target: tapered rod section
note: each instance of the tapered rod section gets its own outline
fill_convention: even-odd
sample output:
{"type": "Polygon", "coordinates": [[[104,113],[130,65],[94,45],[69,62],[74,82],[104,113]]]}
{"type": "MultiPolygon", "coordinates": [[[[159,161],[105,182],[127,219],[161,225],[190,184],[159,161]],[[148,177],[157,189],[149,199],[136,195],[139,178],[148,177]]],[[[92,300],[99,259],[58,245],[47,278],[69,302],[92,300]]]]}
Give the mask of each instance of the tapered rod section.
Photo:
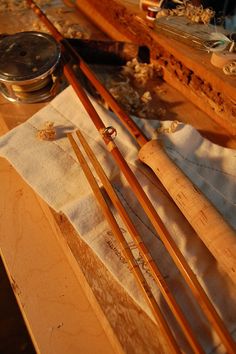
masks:
{"type": "MultiPolygon", "coordinates": [[[[29,5],[44,23],[57,41],[60,43],[64,52],[68,51],[73,58],[76,59],[76,63],[85,75],[101,95],[108,105],[116,114],[140,146],[141,148],[139,155],[140,160],[152,168],[157,177],[161,182],[171,197],[193,228],[209,250],[234,283],[236,284],[236,264],[235,260],[236,252],[236,234],[216,209],[209,201],[169,158],[168,166],[165,170],[172,171],[172,177],[173,183],[168,183],[167,178],[161,173],[162,169],[159,169],[163,159],[165,152],[159,148],[158,144],[152,141],[148,143],[148,139],[130,117],[124,111],[79,55],[67,40],[58,31],[52,23],[37,5],[32,0],[26,0],[29,5]],[[194,209],[191,205],[194,198],[194,209]],[[152,150],[150,153],[150,146],[152,146],[152,150]]],[[[165,160],[168,159],[167,155],[165,160]]]]}
{"type": "MultiPolygon", "coordinates": [[[[139,201],[162,241],[193,293],[206,316],[218,335],[227,350],[229,354],[235,354],[236,350],[235,344],[233,340],[220,317],[201,286],[192,270],[185,259],[172,238],[144,191],[130,168],[114,142],[109,135],[104,133],[106,131],[106,127],[91,103],[83,89],[79,83],[72,69],[65,58],[63,60],[64,65],[63,70],[65,76],[76,92],[89,116],[102,137],[109,151],[129,183],[131,188],[139,201]]],[[[28,3],[38,16],[41,18],[52,33],[57,32],[61,38],[63,38],[39,8],[31,0],[27,0],[28,3]]],[[[204,240],[208,231],[207,224],[206,226],[204,234],[199,236],[204,240]]],[[[66,53],[66,48],[62,46],[63,52],[66,53]]],[[[209,208],[213,207],[209,202],[209,208]]],[[[198,204],[201,205],[200,199],[198,204]]],[[[128,122],[132,121],[130,118],[128,122]]]]}
{"type": "Polygon", "coordinates": [[[82,133],[78,130],[76,133],[84,150],[86,153],[104,187],[112,202],[121,217],[137,247],[139,251],[146,263],[157,285],[161,291],[163,296],[168,304],[172,312],[177,320],[195,354],[196,353],[204,353],[183,313],[175,299],[172,294],[165,280],[144,243],[141,238],[135,226],[131,220],[128,214],[120,200],[106,174],[91,148],[90,147],[82,133]]]}
{"type": "Polygon", "coordinates": [[[155,299],[148,284],[133,255],[126,240],[115,219],[108,205],[105,200],[101,191],[81,151],[75,141],[72,135],[69,132],[68,137],[75,153],[77,157],[82,169],[88,181],[107,221],[110,226],[114,236],[115,236],[120,246],[122,252],[129,266],[129,268],[133,274],[138,284],[144,295],[145,299],[151,310],[170,348],[171,352],[181,354],[181,351],[155,299]]]}

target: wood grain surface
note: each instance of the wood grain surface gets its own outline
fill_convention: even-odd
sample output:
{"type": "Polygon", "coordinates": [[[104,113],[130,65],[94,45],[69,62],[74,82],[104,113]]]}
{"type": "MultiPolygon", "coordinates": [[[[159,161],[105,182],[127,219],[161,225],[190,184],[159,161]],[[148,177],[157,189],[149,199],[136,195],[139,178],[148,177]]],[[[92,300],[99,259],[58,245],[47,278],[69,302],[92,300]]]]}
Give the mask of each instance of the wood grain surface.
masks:
{"type": "Polygon", "coordinates": [[[0,202],[1,217],[0,230],[0,249],[9,277],[12,286],[37,351],[44,353],[77,353],[81,350],[85,353],[93,353],[95,344],[100,352],[108,353],[121,352],[113,348],[108,339],[84,292],[84,283],[80,284],[57,239],[55,233],[47,220],[35,194],[26,184],[7,161],[0,159],[0,173],[1,177],[0,192],[1,197],[0,202]]]}
{"type": "MultiPolygon", "coordinates": [[[[78,235],[65,217],[52,211],[26,184],[7,161],[0,159],[0,248],[12,286],[34,344],[38,352],[47,353],[101,353],[167,353],[162,336],[158,335],[158,328],[127,294],[107,270],[93,252],[78,235]]],[[[169,90],[166,101],[174,106],[171,118],[182,117],[195,126],[203,133],[214,141],[230,147],[236,146],[236,141],[222,128],[220,132],[217,124],[208,120],[206,114],[194,106],[169,85],[165,84],[169,90]],[[182,105],[177,105],[178,101],[182,101],[182,105]]],[[[0,134],[19,125],[48,103],[27,105],[10,103],[0,96],[0,134]]],[[[9,17],[9,22],[4,14],[0,14],[0,32],[13,33],[17,31],[32,29],[32,23],[36,18],[28,12],[22,13],[18,21],[17,17],[9,17]]],[[[99,39],[108,38],[104,34],[87,20],[80,11],[75,14],[71,10],[65,14],[73,21],[78,21],[91,37],[99,39]]],[[[128,40],[130,36],[123,35],[111,25],[110,31],[120,40],[128,40]]],[[[100,15],[93,10],[90,17],[95,21],[100,15]]],[[[85,2],[88,7],[93,2],[85,2]]]]}
{"type": "Polygon", "coordinates": [[[147,46],[151,49],[153,60],[161,64],[163,69],[163,76],[166,82],[167,82],[183,94],[200,109],[204,111],[207,115],[219,125],[227,130],[228,134],[236,135],[236,119],[235,115],[236,85],[235,77],[229,77],[224,74],[222,70],[211,65],[210,61],[211,55],[201,50],[197,50],[166,34],[165,32],[155,31],[153,24],[145,18],[145,13],[140,10],[138,4],[127,0],[106,0],[98,4],[97,0],[91,0],[89,3],[85,0],[81,0],[76,2],[78,8],[83,12],[92,20],[105,32],[115,39],[123,38],[147,46]]]}
{"type": "MultiPolygon", "coordinates": [[[[84,243],[64,216],[53,212],[26,184],[7,161],[0,159],[0,172],[1,176],[0,201],[1,222],[0,227],[0,248],[12,286],[35,346],[41,353],[64,353],[67,347],[73,353],[82,348],[84,353],[93,353],[95,347],[105,354],[114,352],[139,353],[165,352],[165,341],[157,336],[158,328],[150,319],[133,301],[111,275],[89,247],[84,243]]],[[[1,134],[7,129],[6,125],[1,121],[1,134]]]]}
{"type": "MultiPolygon", "coordinates": [[[[37,352],[46,353],[94,353],[95,349],[99,353],[143,353],[164,352],[164,341],[156,335],[158,328],[150,319],[131,299],[115,280],[91,250],[80,238],[65,218],[61,215],[56,214],[31,190],[7,161],[0,159],[0,176],[1,180],[0,189],[0,249],[9,278],[12,287],[37,352]]],[[[21,104],[13,104],[0,96],[0,135],[22,123],[48,103],[42,103],[29,105],[21,104]]],[[[30,30],[31,15],[22,13],[19,21],[11,17],[10,21],[5,20],[1,29],[13,34],[15,30],[30,30]]],[[[106,37],[83,18],[83,24],[93,33],[95,38],[101,39],[106,37]]]]}

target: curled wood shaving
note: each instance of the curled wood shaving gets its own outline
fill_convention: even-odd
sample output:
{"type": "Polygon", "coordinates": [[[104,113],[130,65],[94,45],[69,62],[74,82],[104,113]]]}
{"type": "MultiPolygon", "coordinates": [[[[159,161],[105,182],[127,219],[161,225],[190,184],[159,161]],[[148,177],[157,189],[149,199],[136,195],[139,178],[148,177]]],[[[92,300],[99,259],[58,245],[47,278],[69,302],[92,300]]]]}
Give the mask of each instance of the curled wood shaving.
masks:
{"type": "MultiPolygon", "coordinates": [[[[69,38],[79,38],[88,39],[89,37],[80,26],[79,24],[75,23],[71,23],[70,21],[62,19],[58,20],[51,16],[47,16],[52,22],[56,28],[64,37],[69,38]]],[[[38,20],[34,21],[33,26],[34,30],[42,32],[48,32],[48,31],[46,27],[43,23],[38,20]]]]}
{"type": "Polygon", "coordinates": [[[159,12],[158,11],[157,17],[170,16],[183,16],[187,17],[190,21],[194,23],[198,23],[209,24],[210,20],[214,17],[215,13],[215,11],[209,8],[203,8],[202,4],[200,7],[192,5],[188,0],[181,0],[182,4],[178,5],[175,9],[164,9],[159,12]]]}
{"type": "Polygon", "coordinates": [[[158,108],[157,112],[157,116],[160,118],[161,118],[165,117],[167,112],[165,108],[159,107],[161,108],[158,108]]]}
{"type": "Polygon", "coordinates": [[[11,11],[24,10],[27,6],[26,1],[18,0],[1,0],[0,3],[0,12],[11,11]]]}
{"type": "Polygon", "coordinates": [[[45,124],[44,128],[38,131],[36,135],[37,138],[41,140],[54,140],[56,137],[56,131],[54,126],[54,122],[46,121],[45,124]]]}
{"type": "Polygon", "coordinates": [[[129,83],[125,82],[120,82],[112,86],[109,90],[112,95],[125,110],[131,113],[135,113],[138,108],[139,108],[141,103],[140,100],[140,96],[139,94],[129,83]]]}
{"type": "MultiPolygon", "coordinates": [[[[0,0],[0,12],[11,11],[9,12],[13,11],[24,10],[28,8],[26,0],[0,0]]],[[[49,0],[36,0],[35,3],[40,6],[42,6],[50,4],[52,2],[49,0]]]]}
{"type": "Polygon", "coordinates": [[[43,32],[49,33],[48,29],[47,28],[44,24],[45,23],[43,23],[38,20],[37,20],[32,23],[32,27],[34,31],[43,32]]]}
{"type": "Polygon", "coordinates": [[[152,99],[151,95],[149,91],[144,92],[144,94],[140,95],[137,90],[132,87],[129,82],[120,82],[112,85],[109,90],[110,92],[117,101],[124,109],[126,111],[131,114],[134,114],[140,117],[145,118],[153,114],[153,110],[150,108],[149,104],[152,99]]]}
{"type": "Polygon", "coordinates": [[[166,110],[164,108],[154,109],[153,108],[151,91],[145,90],[146,84],[149,84],[152,79],[157,76],[159,77],[162,76],[162,70],[160,67],[153,64],[141,63],[140,64],[136,58],[127,63],[122,69],[121,73],[117,77],[106,81],[106,85],[108,89],[112,95],[123,108],[127,112],[130,114],[134,114],[142,118],[149,118],[158,115],[156,116],[162,117],[166,114],[166,110]]]}
{"type": "Polygon", "coordinates": [[[224,64],[223,70],[224,74],[229,75],[236,75],[236,61],[233,61],[229,63],[225,65],[224,64]]]}
{"type": "Polygon", "coordinates": [[[54,25],[57,29],[64,37],[69,38],[80,38],[87,39],[88,37],[88,36],[84,31],[79,24],[75,23],[72,23],[69,21],[61,19],[62,20],[54,21],[53,20],[54,25]]]}
{"type": "Polygon", "coordinates": [[[157,129],[157,133],[158,135],[161,134],[165,133],[170,134],[175,132],[177,128],[180,123],[179,121],[175,120],[171,122],[169,127],[165,128],[162,126],[157,129]]]}
{"type": "Polygon", "coordinates": [[[154,76],[154,75],[158,76],[162,76],[162,71],[161,67],[157,67],[153,65],[155,64],[139,63],[138,61],[135,57],[133,60],[127,62],[127,63],[123,68],[123,74],[132,78],[133,78],[134,82],[142,86],[145,86],[148,81],[149,80],[155,77],[154,76]]]}
{"type": "Polygon", "coordinates": [[[146,91],[141,97],[141,101],[145,103],[147,103],[151,101],[152,99],[152,97],[149,91],[146,91]]]}
{"type": "Polygon", "coordinates": [[[155,85],[155,92],[159,94],[166,94],[167,90],[166,89],[162,87],[157,85],[156,87],[155,85]]]}

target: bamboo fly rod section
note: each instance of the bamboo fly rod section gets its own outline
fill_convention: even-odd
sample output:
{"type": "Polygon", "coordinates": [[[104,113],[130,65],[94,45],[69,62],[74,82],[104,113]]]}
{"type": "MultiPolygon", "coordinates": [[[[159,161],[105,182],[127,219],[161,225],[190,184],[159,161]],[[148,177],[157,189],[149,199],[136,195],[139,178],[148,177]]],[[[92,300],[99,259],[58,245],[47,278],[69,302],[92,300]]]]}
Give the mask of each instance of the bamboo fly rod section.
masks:
{"type": "Polygon", "coordinates": [[[216,311],[197,279],[195,275],[191,269],[164,225],[150,201],[145,193],[117,147],[108,132],[101,119],[92,105],[82,88],[79,84],[75,77],[72,69],[66,64],[64,67],[64,71],[65,75],[77,94],[97,129],[102,136],[108,150],[111,154],[125,176],[138,200],[146,213],[171,256],[177,266],[182,274],[209,321],[215,329],[229,353],[235,353],[235,346],[234,342],[216,311]]]}
{"type": "Polygon", "coordinates": [[[129,265],[129,268],[135,277],[139,286],[141,289],[145,297],[145,299],[153,313],[154,317],[159,325],[172,352],[181,354],[181,351],[156,301],[147,282],[140,269],[130,249],[128,244],[113,215],[107,204],[97,183],[82,153],[71,134],[68,134],[68,137],[75,153],[78,159],[82,169],[90,185],[106,219],[110,226],[112,231],[118,242],[120,246],[122,252],[126,260],[129,265]]]}
{"type": "Polygon", "coordinates": [[[76,131],[76,133],[84,150],[93,166],[97,174],[112,202],[121,217],[137,247],[139,251],[146,263],[150,271],[170,308],[172,312],[177,320],[185,335],[195,354],[196,353],[204,353],[201,347],[197,341],[191,328],[183,313],[175,299],[172,295],[170,290],[165,280],[141,238],[138,231],[133,223],[116,193],[113,187],[106,174],[86,140],[80,131],[76,131]]]}
{"type": "Polygon", "coordinates": [[[141,131],[130,117],[125,113],[112,96],[96,77],[76,51],[74,49],[57,30],[44,13],[30,0],[26,0],[29,5],[44,23],[58,42],[62,44],[62,49],[70,52],[73,58],[77,59],[77,64],[86,76],[98,91],[107,103],[120,119],[141,147],[139,154],[140,160],[150,166],[178,207],[184,215],[198,235],[205,244],[221,266],[236,285],[236,234],[226,222],[220,214],[208,200],[176,166],[166,155],[158,142],[148,142],[147,138],[141,131]],[[171,177],[167,179],[166,176],[158,166],[165,166],[164,171],[172,171],[167,175],[171,177]]]}
{"type": "Polygon", "coordinates": [[[65,53],[66,50],[71,54],[73,58],[77,60],[76,63],[81,70],[94,86],[109,105],[110,107],[117,115],[125,125],[129,131],[135,138],[141,147],[148,142],[148,139],[137,126],[123,110],[119,105],[113,98],[112,96],[96,77],[93,73],[88,66],[73,47],[61,34],[47,17],[41,9],[31,0],[25,0],[29,6],[35,13],[39,18],[45,25],[51,33],[57,42],[58,41],[61,45],[62,49],[65,53]]]}
{"type": "MultiPolygon", "coordinates": [[[[191,269],[172,238],[147,196],[115,144],[104,124],[85,93],[83,89],[77,80],[73,71],[67,60],[63,58],[64,64],[63,71],[69,83],[71,84],[95,126],[100,133],[109,151],[113,157],[129,183],[133,191],[150,220],[166,248],[182,274],[186,282],[190,288],[206,316],[218,335],[228,352],[232,354],[236,352],[235,344],[227,329],[197,279],[195,275],[191,269]]],[[[28,0],[28,2],[36,13],[44,22],[51,31],[51,27],[58,33],[54,26],[52,24],[42,12],[32,1],[28,0]]],[[[62,44],[62,52],[67,55],[66,49],[62,44]]],[[[59,34],[60,39],[64,37],[59,34]]],[[[55,36],[57,40],[59,39],[55,36]]]]}
{"type": "Polygon", "coordinates": [[[229,353],[235,353],[235,346],[234,342],[212,304],[198,281],[196,277],[161,220],[159,216],[142,188],[117,147],[108,132],[101,119],[87,97],[82,88],[75,79],[73,71],[68,65],[64,65],[64,72],[68,80],[72,85],[97,129],[101,134],[109,152],[110,152],[126,178],[144,210],[149,218],[158,234],[162,240],[166,248],[188,284],[199,303],[203,311],[212,325],[215,329],[229,353]]]}

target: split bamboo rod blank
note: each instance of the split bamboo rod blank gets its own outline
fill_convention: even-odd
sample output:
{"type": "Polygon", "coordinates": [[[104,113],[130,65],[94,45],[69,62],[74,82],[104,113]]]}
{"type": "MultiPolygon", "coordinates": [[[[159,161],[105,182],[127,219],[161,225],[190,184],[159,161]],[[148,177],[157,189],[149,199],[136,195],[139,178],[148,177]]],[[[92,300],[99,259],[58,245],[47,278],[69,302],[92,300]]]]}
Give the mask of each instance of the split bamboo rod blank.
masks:
{"type": "Polygon", "coordinates": [[[108,134],[106,134],[106,128],[104,124],[76,79],[72,70],[69,65],[64,65],[64,74],[75,90],[94,124],[102,136],[105,143],[106,143],[108,150],[112,155],[118,165],[129,183],[133,191],[150,220],[162,241],[188,284],[206,316],[218,334],[229,353],[235,353],[235,346],[234,342],[216,311],[197,279],[195,275],[191,269],[172,238],[153,206],[120,152],[114,142],[108,134]]]}
{"type": "Polygon", "coordinates": [[[31,0],[26,0],[29,6],[46,26],[53,36],[60,44],[63,52],[68,51],[76,61],[75,63],[81,70],[94,86],[111,108],[121,120],[131,134],[137,141],[140,146],[142,146],[149,141],[148,139],[135,123],[124,111],[119,105],[110,93],[97,78],[70,43],[66,40],[47,17],[41,9],[31,0]]]}
{"type": "Polygon", "coordinates": [[[149,142],[147,138],[128,115],[123,110],[118,104],[112,96],[96,77],[79,55],[74,49],[57,30],[44,13],[30,0],[26,0],[29,5],[44,23],[58,42],[62,45],[62,49],[67,49],[77,61],[76,63],[82,71],[98,91],[111,108],[121,120],[131,134],[142,148],[139,155],[140,159],[151,167],[177,205],[198,235],[225,271],[236,285],[236,263],[235,259],[236,251],[236,237],[235,233],[204,195],[200,192],[197,189],[188,179],[175,165],[170,159],[167,167],[176,172],[176,176],[172,175],[176,186],[174,190],[171,185],[165,182],[165,178],[161,178],[162,176],[159,172],[158,167],[161,163],[160,160],[165,152],[160,153],[160,149],[154,144],[152,144],[152,153],[155,154],[155,161],[152,157],[152,164],[150,161],[150,154],[148,153],[146,158],[146,150],[150,151],[150,144],[146,149],[145,145],[149,142]],[[184,195],[186,192],[188,197],[178,198],[178,195],[184,195]],[[194,197],[194,210],[192,207],[192,200],[194,197]],[[183,190],[183,183],[187,189],[183,190]],[[180,194],[175,192],[180,190],[180,194]]]}
{"type": "Polygon", "coordinates": [[[124,207],[116,193],[111,183],[107,177],[103,169],[89,145],[84,137],[80,131],[75,131],[78,137],[82,146],[94,168],[103,185],[113,204],[117,210],[120,215],[130,234],[132,238],[136,244],[139,251],[146,263],[155,280],[171,310],[177,320],[185,335],[195,354],[196,353],[204,353],[196,338],[190,326],[178,304],[175,299],[172,295],[170,290],[166,282],[156,264],[152,258],[147,248],[141,238],[136,228],[132,222],[124,207]]]}
{"type": "Polygon", "coordinates": [[[135,277],[136,280],[145,297],[145,299],[151,309],[155,319],[159,325],[172,352],[181,354],[181,351],[160,309],[152,293],[150,288],[137,263],[122,232],[106,202],[95,179],[81,151],[75,141],[72,135],[69,132],[68,137],[75,153],[78,159],[83,171],[90,185],[106,219],[110,226],[112,231],[118,242],[120,246],[122,252],[129,266],[129,268],[135,277]]]}
{"type": "Polygon", "coordinates": [[[235,344],[233,340],[206,294],[204,290],[198,281],[195,275],[172,238],[156,211],[152,204],[127,164],[119,150],[113,143],[113,149],[109,150],[129,183],[133,191],[154,227],[163,243],[189,286],[202,309],[211,324],[215,329],[229,353],[235,353],[236,349],[235,344]]]}
{"type": "MultiPolygon", "coordinates": [[[[230,354],[234,354],[236,352],[235,343],[224,325],[224,324],[201,286],[196,277],[178,248],[144,191],[131,170],[120,152],[110,136],[106,132],[106,128],[84,91],[78,82],[72,69],[69,64],[68,65],[64,59],[64,73],[67,79],[74,89],[83,104],[85,109],[99,132],[102,136],[104,141],[106,144],[108,149],[123,173],[144,210],[149,218],[172,258],[181,272],[187,283],[192,290],[195,297],[198,301],[203,311],[214,328],[219,337],[221,338],[222,342],[230,354]]],[[[47,28],[53,27],[55,28],[47,18],[35,4],[33,4],[33,1],[27,0],[28,2],[39,17],[43,19],[45,24],[50,23],[47,28]]],[[[125,123],[128,125],[132,119],[125,123]]]]}

